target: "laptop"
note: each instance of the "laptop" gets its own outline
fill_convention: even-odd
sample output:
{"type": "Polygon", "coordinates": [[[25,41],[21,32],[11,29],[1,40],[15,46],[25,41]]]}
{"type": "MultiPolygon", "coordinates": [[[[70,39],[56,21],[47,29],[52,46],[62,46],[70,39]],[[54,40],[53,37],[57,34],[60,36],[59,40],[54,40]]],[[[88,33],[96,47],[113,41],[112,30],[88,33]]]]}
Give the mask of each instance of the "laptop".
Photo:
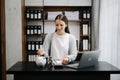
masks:
{"type": "Polygon", "coordinates": [[[83,53],[79,62],[77,63],[72,63],[64,66],[74,69],[76,69],[87,68],[95,65],[98,61],[99,55],[100,55],[100,51],[98,50],[94,51],[88,51],[83,53]]]}

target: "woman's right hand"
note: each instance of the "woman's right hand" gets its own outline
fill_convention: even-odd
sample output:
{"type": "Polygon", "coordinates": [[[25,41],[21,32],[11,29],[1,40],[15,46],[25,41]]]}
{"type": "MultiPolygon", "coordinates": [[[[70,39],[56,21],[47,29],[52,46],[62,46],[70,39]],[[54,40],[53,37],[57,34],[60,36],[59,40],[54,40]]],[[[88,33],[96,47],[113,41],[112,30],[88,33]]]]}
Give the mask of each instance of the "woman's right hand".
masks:
{"type": "Polygon", "coordinates": [[[41,56],[44,55],[44,51],[42,49],[38,49],[37,54],[41,56]]]}

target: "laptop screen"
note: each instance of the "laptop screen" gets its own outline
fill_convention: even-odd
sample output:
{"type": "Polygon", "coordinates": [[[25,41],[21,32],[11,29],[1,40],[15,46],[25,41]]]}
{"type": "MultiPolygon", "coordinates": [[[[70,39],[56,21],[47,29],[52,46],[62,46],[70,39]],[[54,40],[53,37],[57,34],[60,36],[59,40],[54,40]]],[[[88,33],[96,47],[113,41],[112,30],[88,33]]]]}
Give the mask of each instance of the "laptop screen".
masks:
{"type": "Polygon", "coordinates": [[[78,68],[82,68],[86,67],[93,66],[97,63],[100,53],[100,51],[98,50],[96,51],[90,51],[83,53],[79,62],[79,64],[78,68]]]}
{"type": "Polygon", "coordinates": [[[67,67],[75,69],[85,68],[88,67],[93,66],[97,63],[100,53],[100,51],[98,50],[94,51],[88,51],[83,53],[81,57],[81,58],[78,63],[75,63],[66,65],[67,67]]]}

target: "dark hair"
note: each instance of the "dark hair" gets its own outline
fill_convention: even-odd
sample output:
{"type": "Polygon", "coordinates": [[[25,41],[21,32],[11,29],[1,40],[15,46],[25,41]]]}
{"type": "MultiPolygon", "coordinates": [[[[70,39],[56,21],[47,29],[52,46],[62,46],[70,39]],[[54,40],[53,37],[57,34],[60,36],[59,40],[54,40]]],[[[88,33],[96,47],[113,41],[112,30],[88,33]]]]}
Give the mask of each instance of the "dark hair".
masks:
{"type": "MultiPolygon", "coordinates": [[[[64,21],[67,26],[65,29],[66,34],[67,33],[70,33],[68,25],[68,21],[67,16],[66,18],[64,11],[63,13],[56,16],[55,21],[58,19],[64,21]]],[[[56,30],[55,31],[56,33],[56,30]]]]}

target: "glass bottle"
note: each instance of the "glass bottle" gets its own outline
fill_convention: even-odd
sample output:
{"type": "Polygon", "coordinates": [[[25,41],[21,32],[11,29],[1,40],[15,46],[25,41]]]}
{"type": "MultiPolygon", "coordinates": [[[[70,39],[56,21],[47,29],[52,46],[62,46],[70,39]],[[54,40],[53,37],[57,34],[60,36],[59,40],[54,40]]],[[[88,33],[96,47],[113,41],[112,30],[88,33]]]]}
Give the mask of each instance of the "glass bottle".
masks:
{"type": "Polygon", "coordinates": [[[48,70],[52,70],[53,69],[53,65],[52,58],[51,56],[48,56],[46,62],[47,60],[46,65],[46,66],[48,70]]]}

